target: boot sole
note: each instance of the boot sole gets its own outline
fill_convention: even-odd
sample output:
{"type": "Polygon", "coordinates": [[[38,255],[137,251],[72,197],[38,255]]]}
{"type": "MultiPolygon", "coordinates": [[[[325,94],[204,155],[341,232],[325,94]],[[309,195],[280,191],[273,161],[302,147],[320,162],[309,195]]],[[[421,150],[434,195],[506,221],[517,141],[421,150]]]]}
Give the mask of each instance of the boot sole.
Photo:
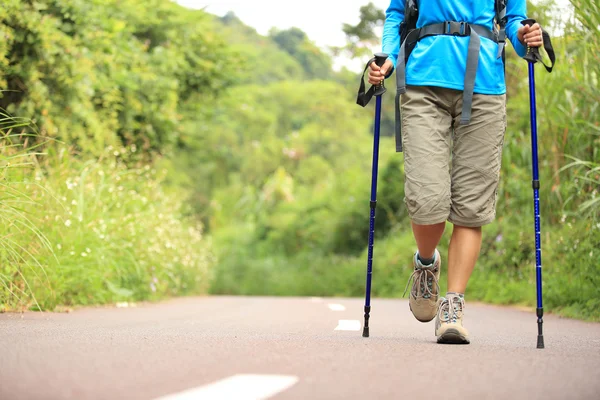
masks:
{"type": "Polygon", "coordinates": [[[444,344],[471,344],[468,338],[461,334],[458,330],[450,328],[448,329],[441,335],[437,338],[437,343],[444,344]]]}

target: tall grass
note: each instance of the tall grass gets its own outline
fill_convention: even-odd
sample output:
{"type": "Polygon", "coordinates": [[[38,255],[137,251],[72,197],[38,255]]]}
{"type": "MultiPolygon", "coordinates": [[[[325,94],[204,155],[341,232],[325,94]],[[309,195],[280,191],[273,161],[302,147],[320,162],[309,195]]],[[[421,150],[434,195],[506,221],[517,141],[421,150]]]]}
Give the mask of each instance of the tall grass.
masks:
{"type": "Polygon", "coordinates": [[[13,133],[16,126],[25,129],[25,122],[3,127],[0,149],[0,186],[3,190],[0,199],[0,309],[53,309],[59,305],[101,304],[122,301],[154,300],[168,296],[206,293],[214,260],[210,242],[204,237],[200,224],[189,218],[183,202],[187,194],[177,189],[167,189],[163,183],[166,175],[156,164],[128,163],[136,151],[135,147],[117,149],[108,147],[99,158],[83,159],[63,145],[54,143],[45,147],[44,153],[28,147],[26,135],[13,133]]]}
{"type": "Polygon", "coordinates": [[[562,172],[573,177],[573,186],[568,199],[582,218],[590,218],[600,222],[600,77],[600,36],[599,32],[600,22],[600,7],[595,0],[571,0],[575,10],[576,21],[571,29],[575,40],[570,51],[570,62],[568,68],[577,74],[574,86],[569,92],[567,106],[561,110],[557,110],[568,114],[571,119],[570,126],[577,131],[579,140],[574,141],[573,135],[569,136],[570,141],[576,143],[577,147],[573,146],[565,150],[568,163],[562,168],[562,172]]]}
{"type": "MultiPolygon", "coordinates": [[[[25,210],[39,205],[30,195],[26,182],[28,176],[32,176],[36,163],[36,156],[41,154],[38,150],[44,143],[39,143],[28,149],[27,142],[36,135],[30,132],[30,121],[20,118],[14,118],[0,110],[0,312],[10,306],[24,307],[33,304],[39,308],[37,300],[26,276],[35,276],[41,281],[46,281],[46,270],[36,257],[42,252],[47,252],[49,256],[54,256],[49,240],[39,229],[39,221],[25,210]]],[[[36,181],[30,185],[39,185],[36,181]]]]}

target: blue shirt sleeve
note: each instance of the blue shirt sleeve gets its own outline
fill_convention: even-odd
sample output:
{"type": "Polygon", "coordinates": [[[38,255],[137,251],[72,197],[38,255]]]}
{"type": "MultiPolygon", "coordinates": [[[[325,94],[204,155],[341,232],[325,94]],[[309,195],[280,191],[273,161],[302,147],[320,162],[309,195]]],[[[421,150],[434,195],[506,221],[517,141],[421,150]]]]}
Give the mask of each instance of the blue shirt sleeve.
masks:
{"type": "Polygon", "coordinates": [[[525,57],[527,49],[518,39],[518,30],[521,25],[521,20],[527,19],[526,14],[526,0],[507,0],[506,13],[507,19],[506,32],[507,36],[516,52],[521,57],[525,57]]]}
{"type": "Polygon", "coordinates": [[[400,43],[399,25],[404,20],[405,0],[391,0],[390,4],[386,11],[386,18],[384,23],[382,39],[382,51],[387,54],[389,59],[393,62],[394,68],[396,67],[396,63],[399,51],[400,43]]]}

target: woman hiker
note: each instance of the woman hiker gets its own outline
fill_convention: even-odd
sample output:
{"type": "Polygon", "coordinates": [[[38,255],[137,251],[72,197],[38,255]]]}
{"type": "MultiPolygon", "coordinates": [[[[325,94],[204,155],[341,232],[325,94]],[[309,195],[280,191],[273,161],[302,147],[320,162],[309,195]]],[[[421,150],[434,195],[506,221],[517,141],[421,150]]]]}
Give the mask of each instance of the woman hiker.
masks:
{"type": "Polygon", "coordinates": [[[381,50],[390,56],[380,68],[374,62],[370,65],[368,77],[371,84],[378,85],[395,70],[400,97],[401,141],[404,153],[405,171],[405,202],[410,218],[417,249],[413,259],[414,269],[409,300],[410,309],[417,320],[427,322],[436,318],[435,333],[439,343],[470,343],[469,334],[463,323],[466,287],[480,252],[482,237],[482,226],[494,221],[504,133],[506,128],[506,92],[504,70],[504,37],[508,38],[519,56],[524,57],[528,47],[541,47],[542,31],[538,24],[522,25],[521,21],[526,19],[526,0],[444,0],[420,1],[416,28],[404,43],[400,43],[400,25],[407,15],[415,14],[414,0],[392,0],[386,12],[381,50]],[[447,258],[448,292],[440,298],[438,281],[443,260],[437,248],[447,221],[453,225],[447,258]]]}

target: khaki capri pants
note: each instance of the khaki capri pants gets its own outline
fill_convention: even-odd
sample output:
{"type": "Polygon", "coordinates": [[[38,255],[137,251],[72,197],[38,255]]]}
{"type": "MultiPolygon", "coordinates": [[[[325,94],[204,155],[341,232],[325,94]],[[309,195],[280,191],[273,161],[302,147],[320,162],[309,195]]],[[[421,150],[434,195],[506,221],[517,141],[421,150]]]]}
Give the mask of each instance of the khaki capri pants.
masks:
{"type": "Polygon", "coordinates": [[[506,96],[477,94],[473,96],[471,121],[469,125],[460,125],[463,91],[435,87],[409,86],[406,93],[401,96],[402,129],[405,167],[405,203],[412,222],[421,225],[430,225],[448,221],[456,225],[468,227],[480,227],[493,221],[495,217],[497,192],[500,172],[503,142],[506,125],[506,96]]]}

